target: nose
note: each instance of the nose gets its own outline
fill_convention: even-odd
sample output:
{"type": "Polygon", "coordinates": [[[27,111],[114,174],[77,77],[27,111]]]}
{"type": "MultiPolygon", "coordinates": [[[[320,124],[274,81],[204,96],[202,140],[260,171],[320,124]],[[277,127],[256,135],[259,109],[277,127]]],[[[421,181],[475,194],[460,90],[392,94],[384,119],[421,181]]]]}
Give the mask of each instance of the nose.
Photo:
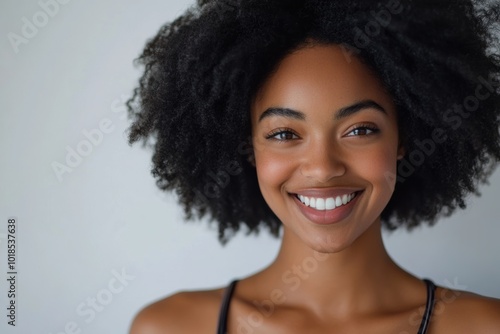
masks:
{"type": "Polygon", "coordinates": [[[315,141],[305,151],[300,169],[301,174],[306,177],[321,183],[325,183],[336,177],[344,175],[346,171],[346,166],[343,160],[341,150],[335,148],[333,144],[328,142],[322,143],[315,141]]]}

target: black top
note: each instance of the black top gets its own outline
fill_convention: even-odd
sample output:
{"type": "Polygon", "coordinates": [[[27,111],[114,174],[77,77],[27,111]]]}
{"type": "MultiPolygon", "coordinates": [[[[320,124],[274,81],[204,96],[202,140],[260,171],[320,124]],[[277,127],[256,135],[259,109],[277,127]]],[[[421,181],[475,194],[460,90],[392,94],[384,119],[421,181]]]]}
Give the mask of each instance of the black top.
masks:
{"type": "MultiPolygon", "coordinates": [[[[219,317],[218,325],[217,334],[227,334],[227,317],[229,308],[230,300],[237,282],[239,280],[233,280],[227,288],[224,294],[221,306],[219,317]]],[[[432,281],[427,279],[422,280],[426,283],[427,289],[427,300],[426,307],[419,329],[417,334],[425,334],[428,329],[432,312],[434,305],[434,295],[436,287],[432,281]]]]}

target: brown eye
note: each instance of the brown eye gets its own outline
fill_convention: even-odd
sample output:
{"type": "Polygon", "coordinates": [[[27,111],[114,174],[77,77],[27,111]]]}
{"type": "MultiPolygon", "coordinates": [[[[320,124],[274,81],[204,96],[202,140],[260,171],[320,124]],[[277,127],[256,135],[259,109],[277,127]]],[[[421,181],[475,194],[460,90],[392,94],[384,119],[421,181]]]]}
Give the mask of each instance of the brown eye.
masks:
{"type": "Polygon", "coordinates": [[[280,133],[274,136],[276,138],[280,140],[289,140],[294,139],[294,134],[290,132],[280,132],[280,133]]]}
{"type": "Polygon", "coordinates": [[[268,139],[280,141],[287,141],[297,139],[299,138],[295,133],[289,130],[285,130],[279,129],[275,131],[274,131],[265,137],[268,139]]]}
{"type": "Polygon", "coordinates": [[[380,130],[377,128],[373,126],[359,126],[352,130],[346,135],[349,136],[362,136],[371,135],[379,132],[380,130]]]}

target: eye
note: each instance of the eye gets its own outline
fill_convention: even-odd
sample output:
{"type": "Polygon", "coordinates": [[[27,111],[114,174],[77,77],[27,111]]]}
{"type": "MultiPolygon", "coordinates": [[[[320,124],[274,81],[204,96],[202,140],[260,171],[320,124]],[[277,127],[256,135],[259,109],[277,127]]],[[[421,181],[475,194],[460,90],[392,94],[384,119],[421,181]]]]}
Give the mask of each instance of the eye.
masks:
{"type": "Polygon", "coordinates": [[[265,137],[267,139],[279,141],[287,141],[294,140],[299,138],[291,129],[281,128],[283,129],[278,129],[274,130],[265,137]]]}
{"type": "Polygon", "coordinates": [[[347,133],[346,137],[359,136],[366,136],[375,134],[380,132],[380,131],[376,126],[369,124],[362,124],[364,125],[359,125],[347,133]]]}

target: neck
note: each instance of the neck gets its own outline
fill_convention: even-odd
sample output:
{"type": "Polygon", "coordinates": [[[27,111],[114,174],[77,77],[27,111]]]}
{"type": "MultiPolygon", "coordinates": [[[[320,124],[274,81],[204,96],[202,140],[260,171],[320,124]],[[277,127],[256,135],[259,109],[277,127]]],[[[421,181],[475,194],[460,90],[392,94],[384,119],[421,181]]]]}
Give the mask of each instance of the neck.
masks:
{"type": "Polygon", "coordinates": [[[394,293],[401,284],[414,279],[395,264],[389,256],[384,247],[381,233],[380,222],[376,222],[352,244],[339,252],[327,254],[316,252],[306,245],[291,231],[285,229],[282,244],[277,257],[273,264],[265,270],[267,279],[273,282],[273,287],[277,287],[284,292],[288,302],[319,310],[331,310],[339,314],[345,314],[353,312],[363,312],[380,306],[380,301],[394,293]]]}

